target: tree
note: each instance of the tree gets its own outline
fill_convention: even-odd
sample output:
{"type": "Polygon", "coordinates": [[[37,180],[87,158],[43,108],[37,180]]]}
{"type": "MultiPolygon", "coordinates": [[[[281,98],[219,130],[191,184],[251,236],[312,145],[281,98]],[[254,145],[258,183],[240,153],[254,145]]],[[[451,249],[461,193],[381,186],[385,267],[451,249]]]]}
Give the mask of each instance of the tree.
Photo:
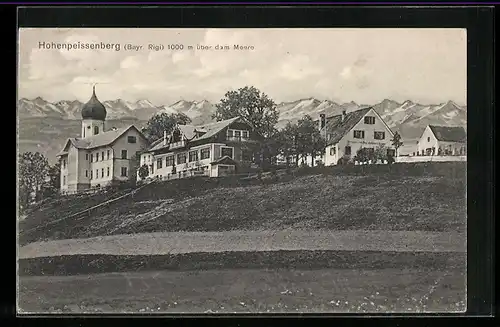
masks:
{"type": "Polygon", "coordinates": [[[178,124],[182,125],[191,123],[191,119],[184,114],[180,113],[171,114],[165,113],[161,113],[155,115],[149,119],[146,127],[142,129],[143,134],[146,136],[149,142],[153,142],[163,137],[165,131],[168,135],[173,131],[174,127],[178,124]]]}
{"type": "Polygon", "coordinates": [[[298,126],[295,124],[291,124],[289,121],[286,126],[282,130],[278,132],[277,137],[277,149],[278,153],[284,157],[288,167],[290,164],[291,158],[294,157],[296,165],[298,162],[298,157],[297,159],[298,153],[297,143],[298,137],[298,126]]]}
{"type": "Polygon", "coordinates": [[[275,133],[274,127],[278,120],[279,114],[276,108],[275,102],[264,93],[252,86],[246,86],[235,91],[228,91],[216,106],[216,111],[212,118],[219,121],[236,117],[240,117],[254,128],[257,133],[264,137],[269,137],[275,133]]]}
{"type": "Polygon", "coordinates": [[[44,198],[48,197],[52,197],[58,194],[60,189],[60,185],[61,167],[59,162],[58,162],[52,166],[49,166],[47,174],[49,179],[45,179],[45,181],[42,187],[43,189],[43,196],[44,198]]]}
{"type": "Polygon", "coordinates": [[[145,164],[144,164],[138,168],[138,174],[141,180],[144,180],[149,174],[149,169],[147,165],[145,164]]]}
{"type": "Polygon", "coordinates": [[[45,183],[48,176],[49,168],[49,164],[45,156],[38,152],[33,153],[31,152],[25,152],[19,156],[19,183],[21,192],[20,197],[25,201],[25,205],[28,205],[32,193],[34,193],[36,202],[40,199],[42,185],[45,183]]]}
{"type": "Polygon", "coordinates": [[[380,160],[383,162],[388,159],[387,150],[386,146],[382,144],[375,149],[375,160],[380,160]]]}
{"type": "Polygon", "coordinates": [[[298,141],[297,150],[303,158],[310,154],[312,158],[312,166],[314,166],[314,160],[316,155],[324,153],[326,145],[326,140],[321,136],[316,123],[308,114],[298,121],[297,125],[298,135],[298,141]]]}
{"type": "Polygon", "coordinates": [[[401,142],[401,137],[399,133],[397,132],[395,132],[393,138],[391,140],[392,144],[394,147],[396,151],[396,156],[398,156],[398,150],[403,144],[402,140],[401,142]]]}

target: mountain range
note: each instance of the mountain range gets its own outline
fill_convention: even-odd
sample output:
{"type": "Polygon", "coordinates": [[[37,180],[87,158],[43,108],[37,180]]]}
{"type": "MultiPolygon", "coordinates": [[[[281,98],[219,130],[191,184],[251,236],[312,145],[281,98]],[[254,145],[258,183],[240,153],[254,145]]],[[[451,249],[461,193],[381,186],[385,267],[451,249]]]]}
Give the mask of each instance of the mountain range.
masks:
{"type": "MultiPolygon", "coordinates": [[[[344,110],[348,112],[365,107],[372,106],[392,129],[400,132],[403,138],[413,140],[419,137],[425,127],[429,124],[452,126],[466,126],[467,118],[467,107],[459,105],[452,101],[431,105],[418,104],[409,100],[400,103],[393,100],[387,99],[375,104],[358,104],[354,102],[338,103],[328,100],[319,100],[314,97],[276,104],[279,115],[278,128],[284,127],[287,122],[295,122],[305,115],[317,118],[321,112],[328,116],[338,114],[344,110]]],[[[40,148],[49,147],[55,149],[61,145],[67,137],[78,136],[81,118],[80,113],[83,103],[76,100],[63,100],[51,103],[38,96],[34,99],[21,98],[18,102],[19,132],[20,144],[31,144],[30,152],[33,146],[40,148]],[[39,129],[36,124],[46,126],[39,129]],[[52,142],[59,142],[56,147],[52,142]]],[[[198,101],[181,100],[169,105],[156,105],[147,100],[141,100],[133,102],[117,99],[103,102],[107,110],[107,120],[117,127],[126,123],[134,123],[141,126],[152,116],[157,113],[182,113],[191,118],[193,124],[197,125],[210,122],[215,111],[215,105],[206,100],[198,101]]]]}
{"type": "MultiPolygon", "coordinates": [[[[409,100],[402,103],[386,99],[381,102],[371,106],[379,113],[389,126],[397,128],[404,125],[421,127],[430,123],[450,126],[461,125],[466,125],[466,118],[467,108],[451,101],[434,105],[422,105],[409,100]]],[[[145,121],[155,114],[163,112],[172,113],[184,113],[193,120],[193,124],[201,124],[209,122],[215,110],[215,106],[207,100],[197,101],[180,100],[170,105],[155,105],[147,100],[140,100],[136,102],[129,102],[122,99],[103,101],[107,111],[107,119],[113,120],[122,119],[134,119],[145,121]]],[[[282,126],[288,122],[296,121],[305,115],[309,115],[315,118],[321,113],[329,115],[340,114],[344,109],[348,112],[369,106],[370,105],[361,105],[354,102],[339,104],[329,100],[320,101],[314,98],[308,98],[289,102],[284,102],[277,105],[277,109],[280,113],[278,127],[282,126]]],[[[18,114],[19,118],[48,117],[75,120],[81,119],[80,113],[83,103],[76,100],[70,101],[64,100],[52,103],[39,97],[31,100],[23,98],[18,101],[18,114]]]]}

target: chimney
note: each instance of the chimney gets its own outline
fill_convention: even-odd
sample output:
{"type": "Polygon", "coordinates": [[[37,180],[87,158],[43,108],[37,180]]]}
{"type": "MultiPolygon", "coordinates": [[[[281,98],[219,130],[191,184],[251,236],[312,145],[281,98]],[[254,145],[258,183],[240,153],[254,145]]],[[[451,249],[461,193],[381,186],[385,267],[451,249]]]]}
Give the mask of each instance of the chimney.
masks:
{"type": "Polygon", "coordinates": [[[163,145],[166,145],[166,141],[167,135],[166,131],[164,131],[163,140],[163,145]]]}
{"type": "Polygon", "coordinates": [[[344,122],[346,117],[346,110],[343,110],[342,113],[342,117],[341,118],[342,122],[344,122]]]}

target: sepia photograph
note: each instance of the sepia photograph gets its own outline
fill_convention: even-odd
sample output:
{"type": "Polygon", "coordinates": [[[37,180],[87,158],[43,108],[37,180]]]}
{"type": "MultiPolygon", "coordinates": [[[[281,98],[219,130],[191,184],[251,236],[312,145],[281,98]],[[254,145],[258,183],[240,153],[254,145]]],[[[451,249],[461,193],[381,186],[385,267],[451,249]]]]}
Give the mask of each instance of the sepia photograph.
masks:
{"type": "Polygon", "coordinates": [[[467,30],[455,28],[19,28],[18,39],[17,140],[17,314],[67,314],[388,313],[459,313],[467,310],[467,30]]]}

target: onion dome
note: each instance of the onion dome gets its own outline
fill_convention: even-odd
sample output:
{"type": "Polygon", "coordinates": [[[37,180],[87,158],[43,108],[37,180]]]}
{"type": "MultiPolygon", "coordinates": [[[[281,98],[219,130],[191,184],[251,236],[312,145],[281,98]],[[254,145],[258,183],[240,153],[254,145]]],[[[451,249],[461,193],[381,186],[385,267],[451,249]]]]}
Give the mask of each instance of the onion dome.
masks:
{"type": "Polygon", "coordinates": [[[100,120],[104,121],[106,117],[107,113],[105,107],[97,98],[95,92],[95,85],[93,88],[93,92],[92,96],[88,102],[83,106],[81,113],[83,119],[87,119],[100,120]]]}

